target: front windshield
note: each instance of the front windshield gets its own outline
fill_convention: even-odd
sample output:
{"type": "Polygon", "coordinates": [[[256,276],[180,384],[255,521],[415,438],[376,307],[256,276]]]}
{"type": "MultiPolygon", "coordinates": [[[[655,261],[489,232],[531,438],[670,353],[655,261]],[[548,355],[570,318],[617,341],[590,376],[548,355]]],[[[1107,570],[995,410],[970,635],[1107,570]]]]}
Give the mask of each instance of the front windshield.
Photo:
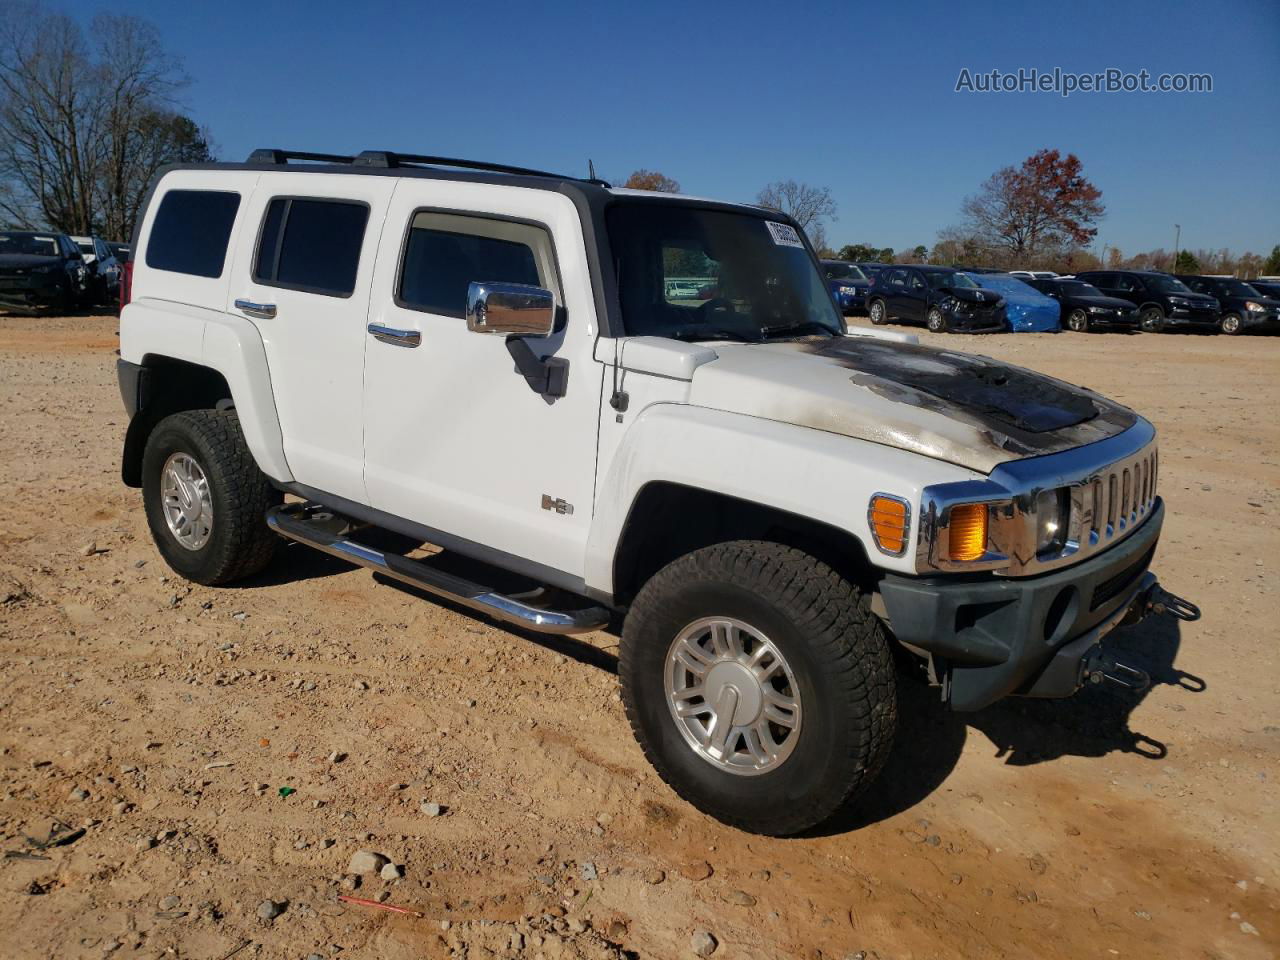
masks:
{"type": "Polygon", "coordinates": [[[839,280],[867,280],[867,276],[857,265],[845,263],[826,263],[825,269],[829,278],[839,280]]]}
{"type": "Polygon", "coordinates": [[[1063,292],[1070,296],[1083,297],[1099,297],[1104,295],[1098,289],[1090,284],[1078,281],[1072,281],[1070,282],[1059,282],[1059,289],[1063,292]]]}
{"type": "Polygon", "coordinates": [[[0,255],[24,255],[50,257],[59,255],[56,241],[53,237],[21,233],[6,233],[0,235],[0,255]]]}
{"type": "Polygon", "coordinates": [[[796,334],[840,334],[845,329],[811,253],[791,227],[754,216],[699,207],[639,201],[617,203],[606,212],[626,334],[694,339],[727,339],[758,340],[792,331],[796,334]]]}
{"type": "Polygon", "coordinates": [[[1156,291],[1164,293],[1190,293],[1193,292],[1180,281],[1172,277],[1163,275],[1153,274],[1145,278],[1148,286],[1156,291]]]}
{"type": "Polygon", "coordinates": [[[930,288],[937,290],[945,287],[962,288],[979,288],[979,284],[966,274],[961,272],[935,272],[931,271],[926,274],[930,288]]]}

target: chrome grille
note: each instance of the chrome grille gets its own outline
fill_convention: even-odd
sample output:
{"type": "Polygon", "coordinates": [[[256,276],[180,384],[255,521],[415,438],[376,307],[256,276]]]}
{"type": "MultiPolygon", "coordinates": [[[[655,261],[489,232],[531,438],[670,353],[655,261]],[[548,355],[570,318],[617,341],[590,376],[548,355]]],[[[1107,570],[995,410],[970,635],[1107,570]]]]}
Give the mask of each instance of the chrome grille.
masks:
{"type": "Polygon", "coordinates": [[[1089,551],[1121,539],[1141,522],[1154,505],[1157,496],[1158,452],[1153,443],[1134,457],[1105,468],[1083,484],[1072,488],[1072,507],[1071,530],[1078,549],[1089,551]]]}

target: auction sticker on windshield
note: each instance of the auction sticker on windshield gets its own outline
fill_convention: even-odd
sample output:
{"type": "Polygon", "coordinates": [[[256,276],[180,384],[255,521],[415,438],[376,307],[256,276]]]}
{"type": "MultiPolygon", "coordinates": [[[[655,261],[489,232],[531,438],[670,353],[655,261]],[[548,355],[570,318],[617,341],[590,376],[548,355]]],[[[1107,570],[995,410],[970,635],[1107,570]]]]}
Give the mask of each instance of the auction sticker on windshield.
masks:
{"type": "Polygon", "coordinates": [[[775,243],[779,245],[793,246],[803,248],[803,243],[797,231],[791,225],[772,221],[765,221],[775,243]]]}

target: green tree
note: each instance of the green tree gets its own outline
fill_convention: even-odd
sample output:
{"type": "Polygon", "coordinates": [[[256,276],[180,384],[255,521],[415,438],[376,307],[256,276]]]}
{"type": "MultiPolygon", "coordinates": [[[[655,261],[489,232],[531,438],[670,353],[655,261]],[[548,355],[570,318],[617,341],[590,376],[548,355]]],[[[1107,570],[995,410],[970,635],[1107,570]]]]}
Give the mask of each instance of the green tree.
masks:
{"type": "Polygon", "coordinates": [[[1268,276],[1280,275],[1280,244],[1274,246],[1263,264],[1262,272],[1268,276]]]}
{"type": "Polygon", "coordinates": [[[1187,250],[1183,250],[1178,253],[1173,265],[1175,273],[1186,274],[1198,274],[1201,269],[1200,262],[1194,254],[1187,250]]]}

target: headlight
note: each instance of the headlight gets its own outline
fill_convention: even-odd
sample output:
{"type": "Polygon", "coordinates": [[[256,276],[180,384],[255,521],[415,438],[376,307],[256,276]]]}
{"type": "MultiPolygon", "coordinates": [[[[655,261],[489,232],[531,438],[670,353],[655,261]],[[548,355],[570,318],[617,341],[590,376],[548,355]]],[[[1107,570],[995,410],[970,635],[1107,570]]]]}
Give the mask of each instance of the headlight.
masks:
{"type": "Polygon", "coordinates": [[[1266,308],[1262,305],[1253,301],[1247,301],[1245,305],[1246,310],[1253,312],[1263,312],[1266,308]]]}
{"type": "Polygon", "coordinates": [[[1041,490],[1035,497],[1032,508],[1032,517],[1036,530],[1036,556],[1047,556],[1061,552],[1064,544],[1069,510],[1069,495],[1066,489],[1041,490]]]}
{"type": "Polygon", "coordinates": [[[1190,305],[1190,301],[1182,297],[1175,297],[1171,296],[1169,299],[1170,304],[1177,306],[1181,306],[1185,307],[1190,305]]]}
{"type": "Polygon", "coordinates": [[[1099,314],[1108,312],[1108,308],[1101,307],[1095,306],[1088,307],[1088,313],[1099,314]]]}
{"type": "Polygon", "coordinates": [[[842,294],[847,295],[853,295],[857,292],[855,287],[849,286],[840,286],[838,291],[842,294]]]}

